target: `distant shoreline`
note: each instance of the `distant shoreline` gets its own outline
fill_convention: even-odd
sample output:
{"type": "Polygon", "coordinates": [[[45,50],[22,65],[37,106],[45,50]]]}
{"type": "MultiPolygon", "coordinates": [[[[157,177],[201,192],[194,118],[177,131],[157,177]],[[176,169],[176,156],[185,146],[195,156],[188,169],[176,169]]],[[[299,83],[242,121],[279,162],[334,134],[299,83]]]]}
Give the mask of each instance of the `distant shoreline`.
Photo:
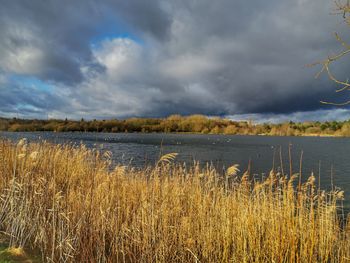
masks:
{"type": "Polygon", "coordinates": [[[281,135],[275,134],[277,135],[265,134],[223,134],[225,133],[213,134],[209,133],[207,134],[196,132],[198,133],[192,132],[108,132],[98,131],[100,132],[94,131],[47,131],[43,130],[31,131],[8,131],[0,130],[0,135],[2,133],[1,132],[18,133],[32,133],[34,132],[39,133],[43,132],[54,133],[93,133],[100,134],[98,133],[115,134],[166,134],[187,135],[201,135],[205,136],[206,135],[213,136],[217,135],[230,136],[249,136],[270,137],[312,137],[333,138],[349,138],[350,136],[346,136],[330,134],[312,134],[290,135],[281,135]]]}
{"type": "Polygon", "coordinates": [[[320,137],[350,137],[350,120],[346,121],[318,122],[304,122],[300,123],[288,122],[275,124],[269,123],[256,124],[251,121],[234,121],[229,119],[219,118],[211,118],[201,115],[182,116],[178,115],[172,115],[166,118],[140,118],[101,120],[92,120],[88,121],[81,119],[80,121],[67,119],[63,120],[58,119],[42,120],[33,120],[12,118],[0,118],[0,131],[19,132],[95,132],[118,133],[154,133],[195,134],[212,134],[235,135],[281,136],[297,136],[320,137]]]}

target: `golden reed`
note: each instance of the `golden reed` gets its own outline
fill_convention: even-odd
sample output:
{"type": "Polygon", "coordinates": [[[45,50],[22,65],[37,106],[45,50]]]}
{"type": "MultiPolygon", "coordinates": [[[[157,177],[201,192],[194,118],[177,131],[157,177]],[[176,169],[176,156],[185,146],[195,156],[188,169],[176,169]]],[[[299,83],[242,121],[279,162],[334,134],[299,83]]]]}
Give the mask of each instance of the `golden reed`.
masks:
{"type": "Polygon", "coordinates": [[[230,167],[224,176],[209,166],[201,168],[197,163],[190,167],[173,163],[176,154],[165,154],[154,166],[142,169],[120,166],[111,169],[111,153],[88,149],[84,146],[55,145],[44,142],[30,144],[23,140],[17,143],[3,140],[0,144],[0,228],[8,238],[10,247],[31,247],[39,250],[44,262],[350,262],[350,220],[340,220],[337,204],[343,197],[343,192],[336,190],[326,192],[319,189],[313,176],[300,187],[296,186],[297,175],[287,176],[272,171],[266,179],[257,181],[252,179],[248,172],[240,174],[237,166],[230,167]]]}

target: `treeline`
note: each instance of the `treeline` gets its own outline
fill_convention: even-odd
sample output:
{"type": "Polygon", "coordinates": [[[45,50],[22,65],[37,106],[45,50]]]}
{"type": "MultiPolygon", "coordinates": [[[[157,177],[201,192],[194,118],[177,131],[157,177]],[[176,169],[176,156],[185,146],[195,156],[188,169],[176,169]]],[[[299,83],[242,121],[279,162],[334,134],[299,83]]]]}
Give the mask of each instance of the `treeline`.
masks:
{"type": "Polygon", "coordinates": [[[230,134],[253,135],[269,135],[292,136],[313,135],[350,136],[350,120],[341,122],[334,121],[330,122],[310,122],[298,123],[290,122],[279,124],[254,124],[249,121],[233,121],[228,119],[218,118],[211,118],[201,115],[182,116],[178,115],[172,115],[166,118],[133,118],[122,120],[115,119],[107,120],[96,120],[86,121],[82,118],[80,121],[64,119],[66,120],[53,119],[47,120],[31,120],[14,118],[12,119],[0,118],[0,131],[12,131],[16,132],[23,131],[28,131],[32,132],[37,131],[68,132],[137,132],[152,133],[156,132],[173,133],[192,133],[215,134],[230,134]]]}

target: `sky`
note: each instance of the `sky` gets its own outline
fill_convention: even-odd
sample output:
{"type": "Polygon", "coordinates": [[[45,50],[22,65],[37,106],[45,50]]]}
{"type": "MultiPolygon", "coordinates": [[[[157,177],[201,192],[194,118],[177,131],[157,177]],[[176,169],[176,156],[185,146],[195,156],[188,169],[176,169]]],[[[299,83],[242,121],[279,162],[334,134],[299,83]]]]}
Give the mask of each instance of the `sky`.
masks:
{"type": "MultiPolygon", "coordinates": [[[[346,93],[334,93],[336,87],[325,74],[316,79],[315,74],[320,70],[320,66],[310,67],[306,65],[323,59],[330,55],[340,51],[341,47],[334,37],[334,32],[338,32],[346,39],[350,32],[340,15],[334,15],[334,1],[330,0],[161,0],[0,0],[0,115],[6,117],[35,118],[103,119],[137,117],[163,117],[172,114],[199,114],[268,122],[320,120],[344,120],[350,118],[350,109],[323,105],[320,100],[340,102],[348,99],[346,93]]],[[[346,57],[331,68],[340,79],[346,79],[350,64],[346,57]]]]}

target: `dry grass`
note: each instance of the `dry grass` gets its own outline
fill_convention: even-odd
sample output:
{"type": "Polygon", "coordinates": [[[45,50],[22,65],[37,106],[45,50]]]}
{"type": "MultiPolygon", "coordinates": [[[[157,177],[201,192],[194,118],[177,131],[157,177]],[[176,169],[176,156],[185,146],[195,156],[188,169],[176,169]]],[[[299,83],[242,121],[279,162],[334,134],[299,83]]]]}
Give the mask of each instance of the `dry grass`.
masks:
{"type": "Polygon", "coordinates": [[[110,170],[110,152],[102,154],[95,150],[88,150],[84,146],[52,145],[47,143],[27,144],[24,140],[16,144],[6,141],[0,141],[0,227],[10,238],[10,246],[19,247],[30,245],[41,250],[44,262],[326,262],[350,262],[350,223],[341,224],[337,214],[337,200],[342,199],[344,194],[339,191],[325,192],[317,189],[313,175],[300,189],[296,189],[294,181],[298,181],[295,175],[289,178],[272,172],[263,182],[254,182],[246,172],[240,177],[236,165],[230,168],[225,176],[220,176],[212,167],[200,168],[197,164],[190,167],[173,164],[174,155],[167,155],[158,162],[155,168],[140,170],[120,166],[110,170]]]}

